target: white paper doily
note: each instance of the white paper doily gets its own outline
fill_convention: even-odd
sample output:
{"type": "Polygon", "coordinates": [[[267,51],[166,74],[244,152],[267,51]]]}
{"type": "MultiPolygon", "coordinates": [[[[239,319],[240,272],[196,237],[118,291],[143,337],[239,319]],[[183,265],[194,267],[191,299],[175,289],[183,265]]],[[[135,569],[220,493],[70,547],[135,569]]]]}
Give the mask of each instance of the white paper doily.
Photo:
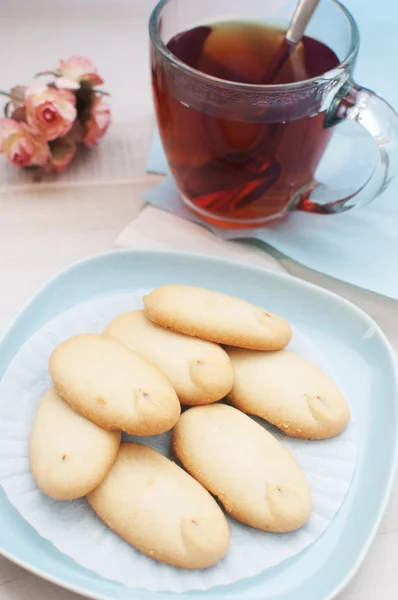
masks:
{"type": "MultiPolygon", "coordinates": [[[[0,482],[10,501],[20,513],[39,533],[61,551],[83,566],[127,586],[154,591],[184,592],[190,590],[204,590],[217,585],[226,585],[255,575],[299,553],[316,540],[326,529],[339,509],[350,486],[356,463],[356,429],[352,420],[344,433],[330,440],[318,441],[295,440],[277,433],[283,443],[295,456],[305,473],[312,491],[314,508],[309,522],[300,530],[287,534],[273,534],[253,529],[228,518],[231,532],[231,542],[228,554],[218,565],[204,571],[187,571],[159,563],[143,555],[124,542],[98,519],[84,499],[71,502],[57,502],[47,497],[38,489],[30,472],[28,450],[30,432],[38,404],[51,383],[47,368],[48,359],[52,351],[61,341],[75,334],[88,332],[101,333],[109,321],[121,313],[142,307],[143,290],[132,293],[123,293],[96,298],[58,316],[28,340],[12,361],[0,385],[0,482]]],[[[293,326],[293,339],[290,348],[319,366],[339,384],[335,375],[320,353],[306,337],[293,326]]],[[[135,439],[153,447],[170,457],[170,433],[159,436],[135,439]]]]}

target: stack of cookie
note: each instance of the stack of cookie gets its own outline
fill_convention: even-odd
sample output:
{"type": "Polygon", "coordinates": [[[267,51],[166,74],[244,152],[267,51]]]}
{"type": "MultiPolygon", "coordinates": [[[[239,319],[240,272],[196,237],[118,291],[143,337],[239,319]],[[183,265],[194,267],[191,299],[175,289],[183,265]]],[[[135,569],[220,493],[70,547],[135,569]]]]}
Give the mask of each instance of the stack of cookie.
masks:
{"type": "Polygon", "coordinates": [[[349,422],[349,409],[343,396],[331,380],[315,366],[285,348],[291,340],[291,328],[285,319],[242,300],[213,291],[181,285],[164,285],[144,298],[144,310],[122,314],[108,325],[102,335],[84,334],[68,339],[57,347],[50,357],[49,370],[54,385],[46,394],[39,407],[31,434],[30,459],[32,472],[39,489],[56,500],[71,500],[85,496],[96,514],[122,538],[150,557],[183,568],[198,569],[212,566],[226,555],[229,543],[229,528],[224,513],[213,496],[217,498],[227,513],[243,523],[265,531],[288,532],[303,526],[311,514],[311,493],[304,475],[294,458],[279,440],[247,415],[256,415],[275,425],[288,435],[310,439],[324,439],[339,434],[349,422]],[[121,441],[122,432],[135,436],[152,436],[172,430],[172,450],[183,468],[146,445],[121,441]]]}

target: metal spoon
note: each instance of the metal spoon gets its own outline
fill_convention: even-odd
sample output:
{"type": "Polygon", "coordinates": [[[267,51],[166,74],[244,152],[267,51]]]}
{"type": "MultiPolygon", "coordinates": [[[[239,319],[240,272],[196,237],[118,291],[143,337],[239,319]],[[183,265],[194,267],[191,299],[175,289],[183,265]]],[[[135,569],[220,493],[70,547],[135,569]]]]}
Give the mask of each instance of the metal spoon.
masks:
{"type": "Polygon", "coordinates": [[[297,6],[290,22],[289,27],[281,44],[273,59],[269,65],[262,81],[263,84],[271,84],[300,41],[311,18],[320,0],[299,0],[297,6]]]}

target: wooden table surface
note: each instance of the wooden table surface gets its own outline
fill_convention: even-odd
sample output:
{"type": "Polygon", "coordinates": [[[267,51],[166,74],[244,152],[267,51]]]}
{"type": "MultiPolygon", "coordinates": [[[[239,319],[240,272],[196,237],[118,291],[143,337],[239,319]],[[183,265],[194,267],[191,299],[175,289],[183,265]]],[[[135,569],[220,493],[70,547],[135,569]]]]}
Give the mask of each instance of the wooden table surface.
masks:
{"type": "MultiPolygon", "coordinates": [[[[27,0],[14,0],[0,18],[0,28],[11,40],[18,41],[24,62],[10,52],[3,88],[21,81],[26,73],[52,66],[55,57],[76,53],[88,54],[101,66],[110,90],[118,90],[113,99],[115,124],[103,146],[90,157],[91,179],[84,178],[87,171],[77,169],[55,184],[20,187],[17,173],[0,165],[0,235],[0,280],[2,284],[0,298],[0,333],[41,284],[65,266],[82,257],[111,248],[117,235],[134,217],[142,207],[141,193],[156,183],[156,176],[145,175],[145,163],[153,120],[147,64],[146,22],[154,0],[116,0],[109,12],[109,4],[103,0],[73,0],[50,3],[43,0],[35,0],[33,11],[27,0]],[[78,29],[85,36],[80,42],[80,49],[65,33],[69,25],[70,31],[78,29]],[[35,52],[31,52],[26,36],[32,30],[36,36],[35,52]],[[117,34],[118,44],[107,44],[109,31],[117,34]],[[109,165],[109,154],[122,159],[109,165]],[[78,9],[79,19],[74,18],[78,9]]],[[[398,586],[398,485],[396,485],[386,514],[379,532],[358,574],[341,595],[341,600],[391,600],[396,597],[398,586]]],[[[281,259],[283,266],[291,273],[341,294],[368,312],[381,326],[398,356],[398,303],[361,290],[308,270],[288,259],[281,259]]],[[[0,557],[0,600],[78,600],[79,596],[49,584],[0,557]]]]}

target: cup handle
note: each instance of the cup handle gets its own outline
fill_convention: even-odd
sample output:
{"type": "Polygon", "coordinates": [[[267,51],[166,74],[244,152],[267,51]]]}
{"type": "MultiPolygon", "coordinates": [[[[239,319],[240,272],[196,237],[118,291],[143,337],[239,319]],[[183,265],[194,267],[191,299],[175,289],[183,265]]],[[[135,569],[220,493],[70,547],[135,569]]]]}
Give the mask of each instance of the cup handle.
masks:
{"type": "Polygon", "coordinates": [[[354,121],[362,125],[372,137],[378,150],[376,162],[373,170],[366,181],[359,190],[337,199],[331,200],[338,193],[329,186],[316,182],[312,187],[313,192],[302,196],[294,206],[294,210],[301,210],[321,214],[332,214],[346,211],[354,207],[364,206],[372,201],[387,187],[394,176],[398,175],[398,115],[386,101],[370,90],[350,81],[342,87],[336,96],[326,116],[325,127],[333,126],[345,119],[354,121]],[[316,194],[312,193],[316,190],[316,194]]]}

